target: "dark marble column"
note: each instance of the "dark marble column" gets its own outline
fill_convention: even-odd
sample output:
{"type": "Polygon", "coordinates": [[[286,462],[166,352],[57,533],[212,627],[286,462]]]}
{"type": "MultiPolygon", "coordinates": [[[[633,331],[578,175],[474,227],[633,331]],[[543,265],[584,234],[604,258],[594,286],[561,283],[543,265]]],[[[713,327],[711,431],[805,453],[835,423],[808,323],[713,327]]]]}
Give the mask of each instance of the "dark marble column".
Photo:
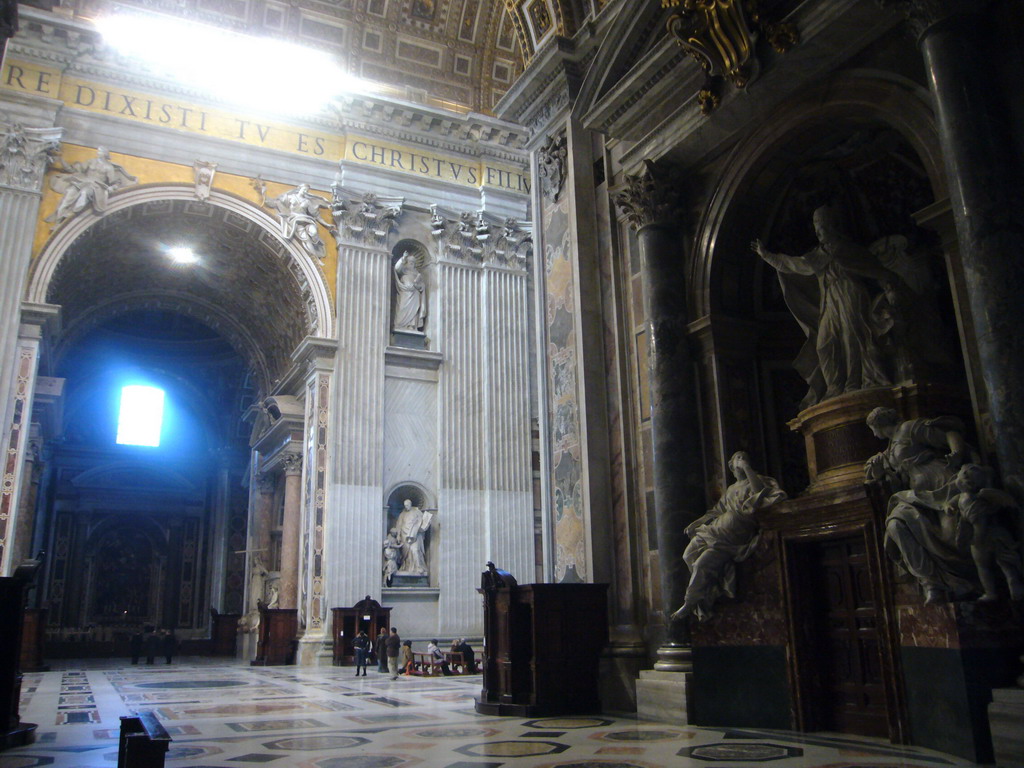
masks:
{"type": "Polygon", "coordinates": [[[991,14],[992,3],[976,0],[881,0],[883,5],[904,12],[922,50],[935,103],[967,293],[973,315],[980,366],[989,399],[995,448],[1004,483],[1024,491],[1024,300],[1024,182],[1013,148],[1013,127],[998,84],[998,43],[991,14]]]}
{"type": "Polygon", "coordinates": [[[650,340],[649,370],[657,535],[667,642],[659,650],[655,669],[666,671],[688,671],[690,663],[688,622],[673,620],[669,616],[682,605],[690,572],[681,558],[688,540],[684,532],[686,525],[706,512],[697,394],[696,355],[687,336],[686,286],[683,249],[677,226],[680,214],[677,189],[661,177],[656,167],[649,163],[644,175],[627,177],[627,187],[616,195],[616,200],[637,232],[642,263],[644,302],[650,340]]]}

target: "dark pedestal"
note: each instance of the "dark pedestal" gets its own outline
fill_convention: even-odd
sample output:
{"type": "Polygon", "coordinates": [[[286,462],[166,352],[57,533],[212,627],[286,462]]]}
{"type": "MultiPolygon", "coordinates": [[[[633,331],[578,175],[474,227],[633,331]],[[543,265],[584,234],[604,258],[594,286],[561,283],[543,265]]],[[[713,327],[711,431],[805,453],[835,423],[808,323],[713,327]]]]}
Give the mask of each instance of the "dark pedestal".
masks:
{"type": "Polygon", "coordinates": [[[218,614],[212,616],[211,638],[212,642],[211,654],[217,656],[234,656],[236,651],[236,641],[238,621],[241,614],[218,614]]]}
{"type": "Polygon", "coordinates": [[[20,666],[21,672],[36,672],[49,671],[50,667],[44,663],[44,654],[45,632],[47,620],[47,609],[33,608],[27,608],[24,613],[20,666]]]}
{"type": "Polygon", "coordinates": [[[380,628],[390,631],[390,617],[391,607],[384,607],[368,596],[351,608],[331,608],[332,614],[333,661],[334,666],[354,663],[354,649],[351,643],[359,631],[366,632],[372,648],[380,628]]]}
{"type": "Polygon", "coordinates": [[[599,712],[601,708],[599,693],[599,656],[608,642],[607,584],[534,584],[478,590],[484,595],[485,605],[486,660],[481,694],[476,703],[476,711],[483,714],[525,717],[599,712]]]}
{"type": "Polygon", "coordinates": [[[21,673],[19,669],[24,612],[24,600],[25,580],[13,577],[2,577],[0,581],[0,748],[21,746],[32,742],[37,725],[20,722],[19,708],[21,687],[21,673]]]}
{"type": "Polygon", "coordinates": [[[294,664],[297,642],[297,609],[275,609],[261,608],[257,656],[250,664],[254,666],[270,666],[294,664]]]}

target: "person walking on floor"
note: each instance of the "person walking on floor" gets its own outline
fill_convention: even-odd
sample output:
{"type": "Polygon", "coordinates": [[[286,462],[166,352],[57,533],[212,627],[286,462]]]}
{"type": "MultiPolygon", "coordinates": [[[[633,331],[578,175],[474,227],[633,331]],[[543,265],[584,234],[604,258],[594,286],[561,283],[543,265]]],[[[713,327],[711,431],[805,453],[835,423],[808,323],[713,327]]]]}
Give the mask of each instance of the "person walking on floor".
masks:
{"type": "Polygon", "coordinates": [[[396,628],[392,627],[391,632],[385,643],[388,665],[392,680],[398,680],[398,658],[401,645],[401,639],[396,628]]]}
{"type": "Polygon", "coordinates": [[[370,649],[370,641],[365,631],[360,630],[353,641],[353,645],[355,653],[356,676],[360,676],[360,669],[362,669],[362,676],[366,676],[367,657],[370,649]]]}
{"type": "Polygon", "coordinates": [[[378,667],[378,672],[385,674],[388,670],[386,651],[386,642],[388,638],[387,628],[381,627],[378,635],[375,639],[375,652],[377,657],[378,667]]]}

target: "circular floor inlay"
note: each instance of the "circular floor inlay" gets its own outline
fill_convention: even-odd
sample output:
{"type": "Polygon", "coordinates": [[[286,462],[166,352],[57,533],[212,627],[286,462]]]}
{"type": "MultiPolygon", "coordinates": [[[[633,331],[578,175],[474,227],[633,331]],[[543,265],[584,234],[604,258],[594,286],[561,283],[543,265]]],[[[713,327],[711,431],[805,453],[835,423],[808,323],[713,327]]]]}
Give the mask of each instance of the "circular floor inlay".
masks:
{"type": "Polygon", "coordinates": [[[540,719],[524,722],[523,726],[530,728],[543,728],[560,730],[599,727],[611,725],[613,721],[597,718],[581,718],[565,717],[563,718],[548,718],[540,719]]]}
{"type": "Polygon", "coordinates": [[[393,768],[406,762],[406,758],[392,755],[354,755],[350,756],[326,758],[318,760],[313,763],[321,768],[393,768]]]}
{"type": "Polygon", "coordinates": [[[369,740],[363,738],[337,735],[314,735],[302,737],[286,738],[265,743],[264,746],[269,749],[294,751],[317,751],[333,749],[344,749],[363,745],[369,743],[369,740]]]}
{"type": "Polygon", "coordinates": [[[569,748],[567,745],[550,742],[532,740],[526,741],[497,741],[459,746],[455,751],[468,755],[480,757],[513,757],[540,756],[560,753],[569,748]]]}
{"type": "Polygon", "coordinates": [[[611,732],[601,735],[605,739],[619,741],[653,741],[677,739],[681,735],[675,731],[653,730],[631,730],[629,731],[621,731],[611,732]]]}
{"type": "Polygon", "coordinates": [[[463,738],[482,737],[491,735],[495,732],[491,729],[471,727],[451,727],[447,728],[432,728],[414,732],[416,736],[427,739],[463,738]]]}
{"type": "Polygon", "coordinates": [[[197,689],[220,688],[243,686],[249,685],[247,682],[234,680],[179,680],[177,681],[170,681],[143,683],[135,683],[134,687],[140,688],[163,689],[197,689]]]}
{"type": "Polygon", "coordinates": [[[699,758],[711,758],[717,760],[753,761],[784,758],[788,755],[787,749],[781,746],[765,744],[748,744],[720,745],[698,746],[690,750],[690,755],[699,758]]]}

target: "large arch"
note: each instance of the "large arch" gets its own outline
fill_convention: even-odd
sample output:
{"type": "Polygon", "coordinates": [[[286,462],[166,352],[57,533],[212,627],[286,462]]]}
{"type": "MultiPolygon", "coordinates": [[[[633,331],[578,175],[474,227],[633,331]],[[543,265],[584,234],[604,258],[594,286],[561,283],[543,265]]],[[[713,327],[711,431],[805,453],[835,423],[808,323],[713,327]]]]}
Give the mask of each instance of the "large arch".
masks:
{"type": "MultiPolygon", "coordinates": [[[[52,288],[75,245],[105,223],[117,221],[118,216],[130,216],[137,211],[162,215],[162,210],[183,212],[196,215],[206,212],[220,212],[221,220],[228,223],[245,221],[247,232],[236,225],[240,237],[244,235],[267,252],[274,253],[283,260],[303,301],[306,318],[305,335],[332,337],[334,333],[334,307],[325,276],[319,266],[310,259],[299,246],[281,237],[277,223],[268,213],[229,193],[213,190],[206,202],[196,200],[194,186],[179,184],[152,184],[130,188],[111,196],[107,209],[102,215],[89,211],[80,214],[57,229],[31,267],[29,283],[25,297],[29,302],[48,303],[52,288]]],[[[236,323],[225,322],[225,328],[233,327],[234,332],[226,334],[240,340],[250,335],[236,323]]],[[[253,344],[247,341],[240,351],[260,367],[253,344]]],[[[155,299],[165,292],[152,292],[151,297],[155,299]]]]}

